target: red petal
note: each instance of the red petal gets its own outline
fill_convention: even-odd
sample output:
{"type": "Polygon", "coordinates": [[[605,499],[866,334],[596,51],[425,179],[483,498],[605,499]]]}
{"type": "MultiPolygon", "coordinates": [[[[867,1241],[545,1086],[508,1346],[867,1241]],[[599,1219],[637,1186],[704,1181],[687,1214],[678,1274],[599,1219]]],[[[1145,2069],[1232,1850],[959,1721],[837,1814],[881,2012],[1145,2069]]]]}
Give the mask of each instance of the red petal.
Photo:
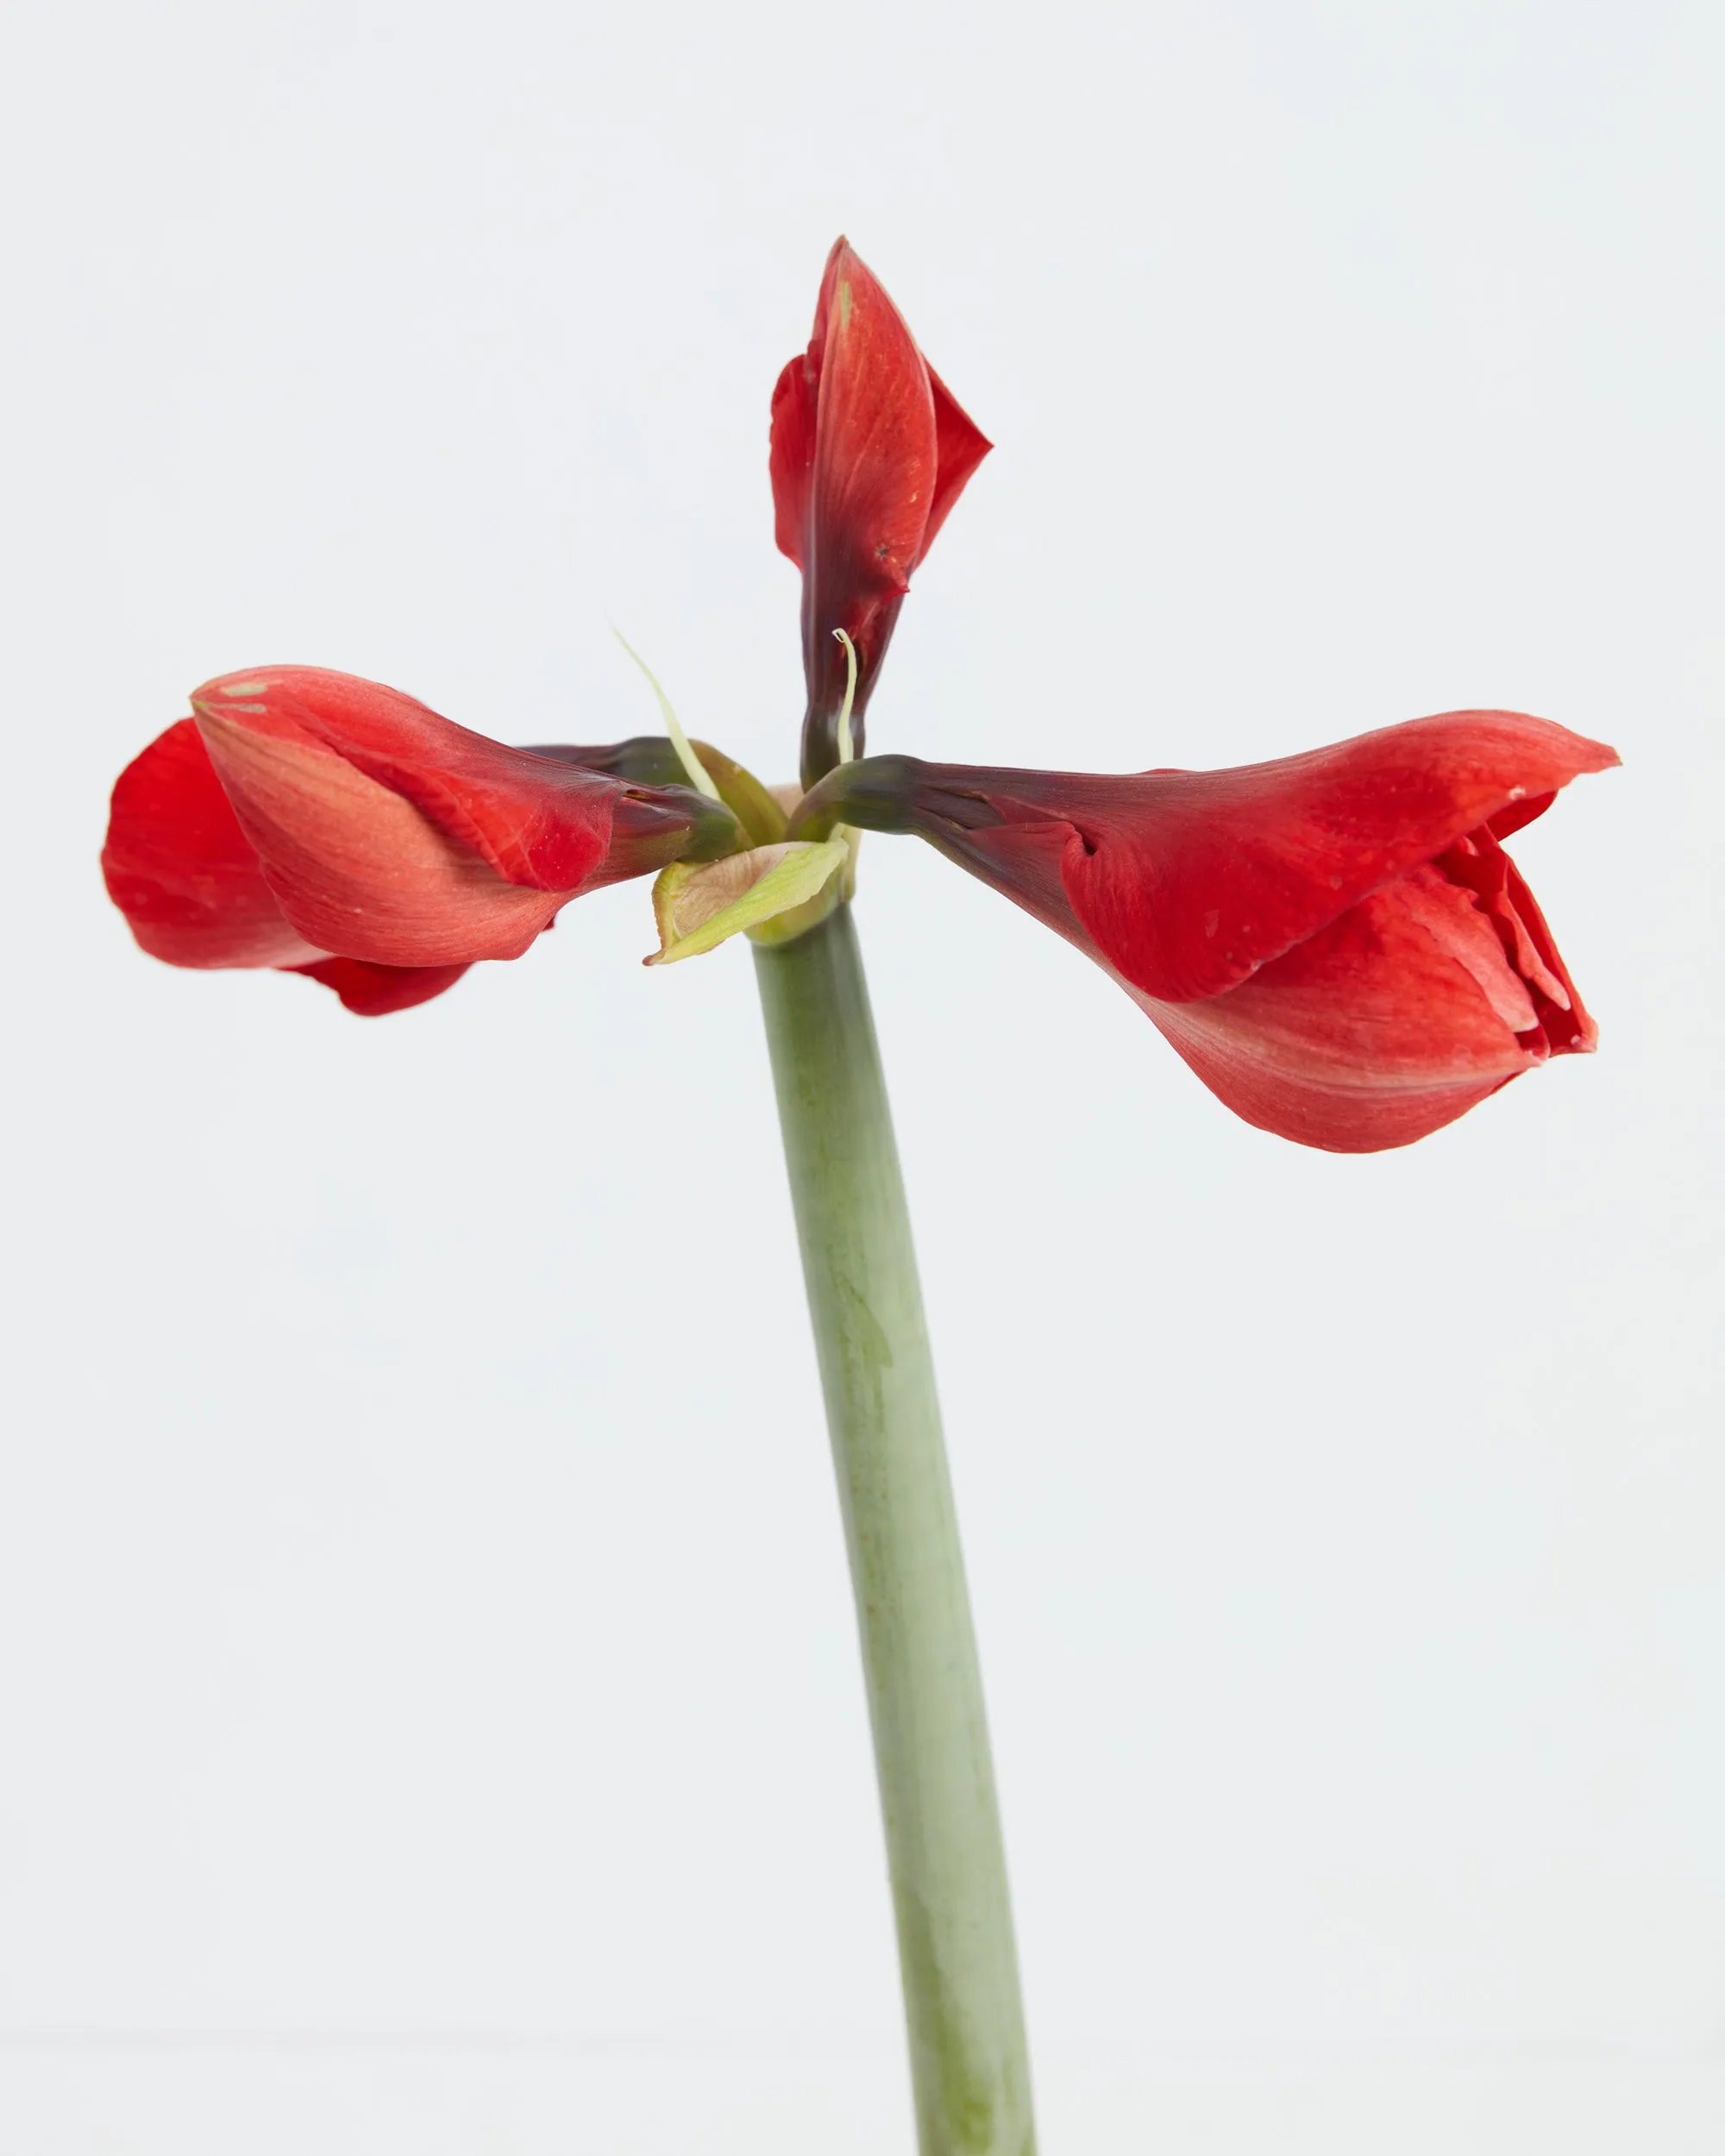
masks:
{"type": "Polygon", "coordinates": [[[1516,982],[1485,919],[1436,870],[1422,868],[1361,904],[1229,993],[1202,1001],[1164,1003],[1135,987],[1110,966],[1070,906],[1062,874],[1071,827],[1042,824],[948,834],[935,843],[1091,957],[1120,983],[1203,1082],[1243,1119],[1295,1142],[1336,1151],[1370,1151],[1407,1144],[1443,1125],[1544,1056],[1543,1043],[1515,1032],[1516,982]]]}
{"type": "Polygon", "coordinates": [[[905,592],[928,523],[936,478],[938,441],[933,400],[926,368],[902,317],[861,259],[841,239],[829,258],[819,308],[825,328],[812,474],[813,560],[819,611],[832,615],[826,630],[844,624],[845,610],[865,597],[905,592]]]}
{"type": "Polygon", "coordinates": [[[935,537],[969,479],[993,446],[959,406],[932,367],[926,369],[933,401],[937,438],[937,473],[928,520],[917,559],[919,562],[926,556],[935,537]]]}
{"type": "Polygon", "coordinates": [[[1292,758],[1214,773],[1149,773],[1122,778],[1033,773],[948,772],[1010,821],[1062,819],[1075,828],[1063,869],[1069,894],[1081,920],[1120,974],[1161,1000],[1181,1001],[1219,994],[1342,913],[1360,899],[1510,806],[1617,761],[1615,752],[1543,720],[1505,712],[1459,712],[1407,723],[1292,758]]]}
{"type": "Polygon", "coordinates": [[[1549,809],[1556,799],[1556,789],[1515,800],[1486,821],[1491,832],[1500,841],[1534,822],[1549,809]]]}
{"type": "Polygon", "coordinates": [[[775,502],[776,545],[800,568],[806,565],[819,373],[819,351],[813,346],[786,364],[775,389],[772,400],[769,444],[769,471],[775,502]]]}
{"type": "Polygon", "coordinates": [[[214,710],[259,736],[279,730],[289,739],[309,736],[417,808],[443,835],[476,853],[505,881],[524,889],[568,894],[674,859],[691,826],[687,802],[668,793],[654,794],[609,776],[513,749],[455,724],[398,691],[356,677],[316,668],[274,666],[219,678],[195,692],[192,700],[200,718],[214,710]]]}
{"type": "Polygon", "coordinates": [[[1561,1004],[1534,988],[1534,999],[1551,1054],[1593,1052],[1597,1044],[1597,1027],[1584,1006],[1533,894],[1513,861],[1505,856],[1507,895],[1521,924],[1549,970],[1562,986],[1567,1002],[1561,1004]]]}
{"type": "Polygon", "coordinates": [[[320,955],[286,921],[210,762],[193,721],[185,718],[169,728],[127,767],[115,787],[102,867],[108,889],[145,951],[172,964],[200,968],[292,966],[320,955]]]}
{"type": "Polygon", "coordinates": [[[737,834],[729,814],[684,788],[656,788],[501,744],[454,724],[400,693],[347,675],[307,667],[267,667],[216,680],[192,698],[204,741],[285,915],[323,951],[389,965],[442,965],[518,956],[576,892],[657,868],[701,843],[727,844],[737,834]]]}
{"type": "Polygon", "coordinates": [[[919,824],[918,828],[940,849],[1110,971],[1113,971],[1074,911],[1063,874],[1069,843],[1077,842],[1072,826],[1060,822],[1007,824],[998,828],[939,832],[919,824]]]}
{"type": "Polygon", "coordinates": [[[1440,857],[1439,866],[1451,881],[1473,893],[1482,912],[1496,931],[1506,959],[1526,985],[1531,998],[1541,1054],[1587,1053],[1596,1046],[1597,1029],[1583,1004],[1530,889],[1488,826],[1477,830],[1440,857]]]}
{"type": "Polygon", "coordinates": [[[285,717],[201,699],[199,728],[212,761],[284,914],[318,951],[397,967],[445,966],[518,956],[552,918],[568,896],[508,883],[480,854],[450,839],[420,809],[285,717]]]}
{"type": "MultiPolygon", "coordinates": [[[[1409,1144],[1448,1123],[1540,1060],[1498,1013],[1481,977],[1494,960],[1506,985],[1513,979],[1493,948],[1463,956],[1455,947],[1467,933],[1458,912],[1452,937],[1434,932],[1429,908],[1437,873],[1427,870],[1377,892],[1230,992],[1203,1001],[1166,1004],[1138,993],[1141,1006],[1212,1092],[1250,1123],[1298,1142],[1334,1151],[1371,1151],[1409,1144]]],[[[1491,931],[1476,913],[1477,933],[1490,943],[1491,931]]]]}
{"type": "Polygon", "coordinates": [[[1590,1049],[1596,1036],[1536,904],[1484,820],[1521,799],[1552,790],[1505,774],[1500,752],[1506,735],[1520,746],[1519,772],[1553,781],[1615,761],[1613,753],[1540,721],[1491,713],[1467,720],[1472,756],[1455,740],[1461,718],[1391,730],[1416,750],[1398,761],[1382,735],[1285,763],[1219,774],[1146,774],[1134,779],[980,770],[881,756],[833,774],[822,787],[836,816],[869,829],[914,830],[1113,973],[1206,1084],[1245,1119],[1299,1142],[1336,1150],[1371,1150],[1408,1144],[1445,1124],[1549,1054],[1590,1049]],[[1302,892],[1301,880],[1265,871],[1331,862],[1317,898],[1325,916],[1265,961],[1209,995],[1162,997],[1127,973],[1086,912],[1096,866],[1140,874],[1126,917],[1144,944],[1168,917],[1189,916],[1195,894],[1179,881],[1182,870],[1218,902],[1207,942],[1241,932],[1238,908],[1224,929],[1227,854],[1237,847],[1247,892],[1302,892]],[[1347,879],[1369,846],[1381,862],[1405,849],[1404,819],[1441,846],[1346,902],[1347,879]],[[1481,818],[1445,845],[1440,836],[1454,813],[1481,818]],[[1387,797],[1377,809],[1362,790],[1374,765],[1387,797]],[[1265,804],[1284,810],[1279,830],[1265,804]]]}
{"type": "Polygon", "coordinates": [[[288,969],[309,976],[335,991],[345,1008],[356,1014],[368,1016],[386,1015],[417,1006],[445,992],[468,970],[466,965],[405,967],[378,965],[348,958],[331,958],[288,969]]]}
{"type": "Polygon", "coordinates": [[[827,258],[809,347],[782,370],[774,394],[770,453],[777,544],[803,571],[802,628],[807,701],[802,755],[803,783],[812,785],[838,761],[835,719],[846,695],[848,662],[835,632],[849,636],[857,662],[852,738],[860,751],[865,711],[912,574],[989,444],[925,361],[899,311],[866,266],[842,237],[827,258]]]}
{"type": "MultiPolygon", "coordinates": [[[[841,239],[831,253],[823,281],[808,367],[818,391],[806,524],[802,537],[804,652],[810,711],[817,724],[836,715],[844,695],[847,664],[834,632],[843,629],[857,654],[856,732],[926,531],[937,478],[938,440],[934,403],[926,368],[901,317],[861,259],[841,239]]],[[[806,746],[823,769],[837,755],[825,739],[806,746]]],[[[785,417],[786,461],[797,423],[787,406],[785,417]]]]}
{"type": "MultiPolygon", "coordinates": [[[[771,411],[769,465],[775,510],[775,541],[780,549],[801,568],[806,563],[820,385],[826,343],[830,300],[842,248],[849,262],[862,266],[841,241],[830,258],[818,309],[815,336],[809,348],[786,364],[774,389],[771,411]]],[[[923,559],[966,483],[993,446],[960,406],[935,371],[923,360],[935,418],[934,471],[926,521],[910,567],[923,559]]]]}

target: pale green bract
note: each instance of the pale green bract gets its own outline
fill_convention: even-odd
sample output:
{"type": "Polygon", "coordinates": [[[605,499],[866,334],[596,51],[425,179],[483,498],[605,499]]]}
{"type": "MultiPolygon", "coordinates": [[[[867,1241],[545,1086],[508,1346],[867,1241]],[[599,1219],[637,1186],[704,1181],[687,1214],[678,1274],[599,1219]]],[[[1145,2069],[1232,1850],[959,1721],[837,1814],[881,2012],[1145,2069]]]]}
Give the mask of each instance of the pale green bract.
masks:
{"type": "Polygon", "coordinates": [[[706,953],[739,932],[756,931],[758,940],[773,941],[768,925],[816,899],[849,862],[851,849],[844,837],[837,835],[821,843],[787,842],[703,864],[674,863],[662,871],[654,886],[654,906],[662,947],[645,962],[666,963],[706,953]],[[704,899],[716,898],[742,884],[738,893],[699,918],[704,899]],[[679,919],[693,923],[682,929],[679,919]]]}

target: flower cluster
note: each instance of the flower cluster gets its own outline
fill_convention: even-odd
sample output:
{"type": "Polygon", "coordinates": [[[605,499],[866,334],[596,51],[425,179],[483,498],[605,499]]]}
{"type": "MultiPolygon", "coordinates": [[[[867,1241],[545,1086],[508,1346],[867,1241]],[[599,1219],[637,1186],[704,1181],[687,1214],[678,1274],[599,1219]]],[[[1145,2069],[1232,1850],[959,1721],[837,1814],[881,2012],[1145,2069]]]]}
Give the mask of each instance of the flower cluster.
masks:
{"type": "Polygon", "coordinates": [[[1309,1145],[1353,1152],[1411,1143],[1551,1056],[1592,1050],[1596,1034],[1531,893],[1501,842],[1545,811],[1571,778],[1614,764],[1615,752],[1541,718],[1483,710],[1418,719],[1278,761],[1214,772],[1152,771],[1119,776],[950,766],[861,754],[867,707],[909,580],[989,447],[924,358],[882,288],[844,240],[828,259],[809,348],[785,367],[773,397],[769,461],[779,546],[800,568],[806,697],[800,786],[770,790],[720,751],[671,732],[599,747],[511,748],[455,724],[394,689],[316,668],[267,666],[214,680],[121,776],[103,860],[109,888],[145,950],[177,966],[273,968],[310,975],[367,1016],[401,1010],[442,993],[475,962],[518,957],[573,897],[653,872],[662,960],[696,955],[741,931],[766,940],[805,933],[852,893],[857,830],[915,833],[1071,942],[1117,980],[1212,1092],[1247,1121],[1309,1145]]]}

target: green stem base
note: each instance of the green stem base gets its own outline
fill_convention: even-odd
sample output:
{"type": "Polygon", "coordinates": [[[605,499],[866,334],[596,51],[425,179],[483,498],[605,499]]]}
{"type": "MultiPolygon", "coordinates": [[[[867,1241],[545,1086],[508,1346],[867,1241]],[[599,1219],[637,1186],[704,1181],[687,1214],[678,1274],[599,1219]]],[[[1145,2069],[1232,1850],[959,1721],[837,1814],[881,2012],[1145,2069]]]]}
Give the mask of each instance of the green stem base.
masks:
{"type": "Polygon", "coordinates": [[[1007,1878],[975,1645],[905,1195],[851,909],[844,904],[817,928],[787,945],[756,948],[756,962],[850,1557],[868,1691],[896,1918],[921,2156],[1034,2156],[1031,2088],[1007,1878]]]}

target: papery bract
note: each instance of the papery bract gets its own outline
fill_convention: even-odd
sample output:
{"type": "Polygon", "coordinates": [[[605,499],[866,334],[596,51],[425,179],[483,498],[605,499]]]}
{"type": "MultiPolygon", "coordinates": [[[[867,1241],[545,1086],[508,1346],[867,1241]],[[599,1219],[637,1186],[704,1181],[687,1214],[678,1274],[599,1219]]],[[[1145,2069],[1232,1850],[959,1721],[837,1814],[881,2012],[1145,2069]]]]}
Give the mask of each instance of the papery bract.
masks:
{"type": "Polygon", "coordinates": [[[922,356],[893,302],[845,239],[831,251],[821,285],[811,342],[781,373],[772,399],[770,461],[778,546],[803,572],[802,630],[808,703],[802,757],[804,783],[810,786],[838,760],[835,722],[844,696],[847,661],[833,632],[842,629],[853,642],[858,669],[851,729],[860,750],[867,703],[913,571],[925,555],[966,482],[990,447],[922,356]]]}
{"type": "Polygon", "coordinates": [[[1124,776],[975,768],[878,757],[831,773],[794,828],[812,831],[831,816],[869,828],[914,830],[1073,942],[1120,980],[1209,1087],[1245,1119],[1301,1142],[1339,1151],[1409,1144],[1551,1055],[1591,1050],[1596,1036],[1530,893],[1498,838],[1534,818],[1571,777],[1615,763],[1615,752],[1540,719],[1504,712],[1460,712],[1392,727],[1303,755],[1217,773],[1151,772],[1124,776]]]}

